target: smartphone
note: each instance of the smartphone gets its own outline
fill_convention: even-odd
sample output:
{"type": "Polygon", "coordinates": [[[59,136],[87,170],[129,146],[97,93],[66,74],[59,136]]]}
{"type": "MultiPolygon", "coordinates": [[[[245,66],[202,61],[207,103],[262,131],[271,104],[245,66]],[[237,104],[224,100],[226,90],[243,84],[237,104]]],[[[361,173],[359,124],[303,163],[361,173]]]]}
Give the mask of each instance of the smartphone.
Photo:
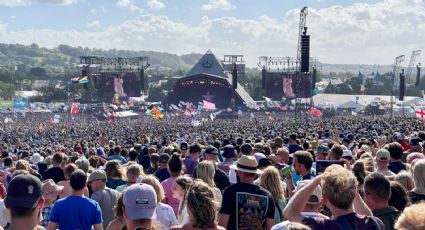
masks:
{"type": "Polygon", "coordinates": [[[316,161],[316,175],[319,175],[323,173],[326,169],[328,167],[331,165],[335,164],[339,164],[339,165],[343,166],[343,161],[339,160],[320,160],[316,161]]]}

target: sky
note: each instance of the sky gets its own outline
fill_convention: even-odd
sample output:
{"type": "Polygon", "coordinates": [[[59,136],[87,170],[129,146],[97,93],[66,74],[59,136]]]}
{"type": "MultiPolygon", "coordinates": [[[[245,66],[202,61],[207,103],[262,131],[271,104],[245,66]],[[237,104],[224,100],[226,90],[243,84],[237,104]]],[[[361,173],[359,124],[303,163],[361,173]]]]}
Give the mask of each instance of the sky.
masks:
{"type": "MultiPolygon", "coordinates": [[[[157,51],[179,54],[204,53],[210,48],[218,57],[228,54],[244,54],[248,66],[255,66],[259,56],[296,56],[298,34],[299,14],[302,7],[308,6],[307,26],[311,41],[310,55],[323,63],[340,64],[393,64],[396,56],[407,55],[404,65],[408,65],[412,50],[425,50],[425,3],[421,0],[371,0],[365,1],[337,0],[0,0],[0,43],[18,43],[27,45],[35,43],[42,47],[54,48],[61,44],[94,48],[157,51]]],[[[425,64],[425,52],[419,60],[425,64]]]]}

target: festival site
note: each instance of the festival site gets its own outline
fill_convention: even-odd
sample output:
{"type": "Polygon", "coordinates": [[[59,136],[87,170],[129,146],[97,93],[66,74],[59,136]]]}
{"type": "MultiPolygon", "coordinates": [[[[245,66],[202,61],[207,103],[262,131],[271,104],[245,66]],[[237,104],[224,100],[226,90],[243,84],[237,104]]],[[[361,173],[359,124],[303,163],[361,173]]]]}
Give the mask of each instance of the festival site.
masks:
{"type": "Polygon", "coordinates": [[[421,65],[425,60],[421,52],[425,45],[425,4],[423,0],[326,1],[304,0],[300,1],[206,0],[171,1],[167,0],[49,0],[0,0],[0,229],[21,230],[201,230],[425,230],[425,80],[421,65]]]}

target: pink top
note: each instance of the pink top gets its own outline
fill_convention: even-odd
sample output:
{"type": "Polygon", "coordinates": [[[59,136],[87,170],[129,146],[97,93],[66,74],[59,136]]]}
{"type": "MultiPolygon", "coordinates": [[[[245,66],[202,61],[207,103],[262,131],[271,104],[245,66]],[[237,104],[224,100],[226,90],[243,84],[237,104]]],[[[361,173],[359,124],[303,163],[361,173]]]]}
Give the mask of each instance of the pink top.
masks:
{"type": "Polygon", "coordinates": [[[169,177],[169,178],[165,180],[161,183],[163,187],[165,194],[165,198],[164,202],[172,207],[175,214],[178,215],[178,210],[180,201],[172,196],[173,195],[172,188],[171,190],[174,180],[175,182],[176,177],[169,177]]]}

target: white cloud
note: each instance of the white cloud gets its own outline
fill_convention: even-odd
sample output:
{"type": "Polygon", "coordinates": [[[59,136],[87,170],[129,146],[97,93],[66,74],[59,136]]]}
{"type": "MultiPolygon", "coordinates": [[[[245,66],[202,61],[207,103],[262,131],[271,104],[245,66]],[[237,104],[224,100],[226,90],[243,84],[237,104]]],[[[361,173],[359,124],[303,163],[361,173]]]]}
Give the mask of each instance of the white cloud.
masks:
{"type": "Polygon", "coordinates": [[[132,11],[137,11],[141,13],[143,12],[143,9],[138,6],[134,3],[134,0],[118,0],[117,2],[117,6],[121,7],[122,8],[126,8],[132,11]]]}
{"type": "MultiPolygon", "coordinates": [[[[54,47],[60,44],[96,48],[111,49],[153,50],[180,54],[194,52],[203,53],[209,48],[219,56],[231,53],[245,55],[248,66],[255,66],[259,56],[296,56],[299,16],[299,9],[294,9],[287,12],[283,18],[275,18],[264,15],[256,19],[241,19],[233,17],[210,18],[204,17],[196,25],[176,22],[165,16],[149,15],[143,15],[116,25],[107,27],[103,26],[101,30],[91,31],[78,31],[74,30],[62,31],[33,29],[16,31],[0,23],[0,43],[16,43],[31,44],[35,42],[41,46],[54,47]]],[[[320,61],[328,63],[347,63],[392,64],[395,57],[404,53],[408,59],[412,50],[425,49],[425,8],[422,2],[413,0],[386,0],[374,4],[355,4],[344,7],[340,6],[318,9],[310,8],[307,20],[308,32],[311,36],[311,56],[318,57],[320,61]]],[[[424,54],[421,60],[425,64],[424,54]]]]}
{"type": "Polygon", "coordinates": [[[164,3],[158,0],[147,0],[147,4],[150,9],[153,10],[157,10],[161,9],[165,6],[164,3]]]}
{"type": "Polygon", "coordinates": [[[16,16],[15,15],[11,15],[10,17],[9,15],[9,19],[13,19],[12,20],[16,19],[16,16]]]}
{"type": "Polygon", "coordinates": [[[230,10],[235,8],[235,6],[230,3],[229,0],[209,0],[209,2],[205,4],[202,5],[201,9],[205,11],[208,11],[217,9],[226,10],[230,10]]]}
{"type": "Polygon", "coordinates": [[[76,0],[0,0],[0,6],[6,6],[10,7],[25,6],[30,5],[36,3],[54,4],[59,5],[69,5],[75,3],[76,0]]]}
{"type": "Polygon", "coordinates": [[[101,26],[100,22],[97,20],[96,20],[86,23],[86,27],[89,28],[100,28],[101,26]]]}

